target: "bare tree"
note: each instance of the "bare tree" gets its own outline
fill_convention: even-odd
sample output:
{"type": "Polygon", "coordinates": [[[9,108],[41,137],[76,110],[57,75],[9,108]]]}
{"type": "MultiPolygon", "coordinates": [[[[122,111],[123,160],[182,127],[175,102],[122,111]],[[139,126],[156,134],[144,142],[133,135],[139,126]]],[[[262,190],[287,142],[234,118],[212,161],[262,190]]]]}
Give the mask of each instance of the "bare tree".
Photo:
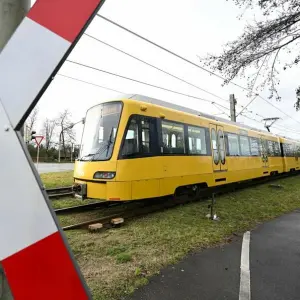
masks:
{"type": "Polygon", "coordinates": [[[51,120],[47,118],[46,119],[43,124],[43,133],[45,137],[45,149],[47,154],[53,143],[54,132],[57,126],[57,120],[53,119],[51,120]]]}
{"type": "Polygon", "coordinates": [[[61,113],[60,114],[58,118],[58,123],[60,127],[60,134],[59,138],[61,138],[61,141],[64,153],[64,156],[67,157],[67,151],[70,147],[70,145],[74,140],[75,142],[75,134],[73,130],[73,123],[70,121],[71,115],[70,111],[67,109],[61,113]]]}
{"type": "MultiPolygon", "coordinates": [[[[223,53],[219,55],[210,54],[204,61],[205,65],[216,71],[220,71],[225,77],[225,84],[228,83],[237,76],[245,77],[245,71],[253,68],[256,70],[253,75],[247,76],[248,87],[251,92],[257,84],[256,90],[268,86],[270,91],[270,99],[275,96],[276,100],[280,100],[281,98],[277,90],[279,82],[278,76],[280,72],[299,64],[300,60],[300,0],[233,0],[235,4],[241,7],[250,8],[257,6],[261,9],[264,17],[264,21],[257,22],[253,25],[247,25],[242,35],[234,41],[226,44],[223,53]],[[284,53],[289,55],[285,56],[286,60],[282,62],[284,53]]],[[[300,108],[300,85],[296,90],[296,101],[295,106],[298,111],[300,108]]]]}
{"type": "Polygon", "coordinates": [[[33,129],[36,123],[39,110],[37,107],[35,108],[34,108],[30,115],[28,117],[26,121],[27,127],[29,132],[31,132],[33,129]]]}

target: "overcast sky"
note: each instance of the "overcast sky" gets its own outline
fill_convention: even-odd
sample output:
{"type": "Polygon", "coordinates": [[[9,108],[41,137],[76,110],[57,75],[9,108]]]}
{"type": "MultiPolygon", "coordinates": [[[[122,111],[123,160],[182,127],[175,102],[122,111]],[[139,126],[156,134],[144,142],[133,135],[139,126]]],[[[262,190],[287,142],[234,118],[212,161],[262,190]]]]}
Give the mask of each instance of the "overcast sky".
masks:
{"type": "MultiPolygon", "coordinates": [[[[214,53],[220,53],[225,43],[238,37],[243,31],[245,24],[253,22],[255,11],[249,11],[241,21],[236,17],[242,12],[231,1],[219,0],[163,0],[142,1],[138,0],[107,0],[100,10],[102,15],[175,52],[199,64],[198,56],[203,57],[209,52],[214,53]]],[[[222,88],[222,80],[186,63],[147,43],[96,16],[86,32],[91,35],[142,59],[163,69],[225,99],[229,99],[229,94],[235,94],[239,105],[245,105],[250,100],[247,96],[247,92],[231,84],[222,88]]],[[[98,68],[177,91],[214,101],[228,107],[230,103],[221,100],[153,69],[84,35],[71,54],[70,59],[98,68]]],[[[62,111],[67,108],[71,111],[74,123],[81,119],[89,107],[118,95],[118,93],[82,83],[56,75],[52,83],[39,102],[39,123],[36,129],[41,130],[41,124],[45,118],[54,118],[62,111]]],[[[140,94],[185,106],[212,114],[222,113],[217,107],[209,103],[164,91],[95,71],[65,62],[59,73],[97,84],[126,93],[140,94]]],[[[281,131],[274,128],[273,132],[300,138],[300,134],[291,131],[299,131],[299,123],[287,117],[258,97],[248,108],[254,113],[247,112],[247,116],[262,121],[255,113],[259,114],[265,117],[278,117],[282,118],[276,125],[281,126],[281,131]]],[[[293,106],[295,102],[295,88],[299,82],[299,68],[282,73],[279,90],[283,100],[279,102],[271,100],[274,104],[300,122],[300,118],[293,106]]],[[[238,121],[261,129],[263,128],[263,122],[257,123],[239,115],[238,121]]],[[[81,140],[82,125],[76,125],[77,143],[81,140]]],[[[267,89],[260,94],[267,99],[268,93],[267,89]]],[[[239,80],[234,81],[246,87],[246,83],[239,80]]],[[[221,116],[226,118],[230,111],[222,109],[227,113],[221,116]]],[[[256,12],[256,18],[260,18],[259,12],[256,12]]],[[[238,113],[242,109],[238,105],[237,109],[238,113]]]]}

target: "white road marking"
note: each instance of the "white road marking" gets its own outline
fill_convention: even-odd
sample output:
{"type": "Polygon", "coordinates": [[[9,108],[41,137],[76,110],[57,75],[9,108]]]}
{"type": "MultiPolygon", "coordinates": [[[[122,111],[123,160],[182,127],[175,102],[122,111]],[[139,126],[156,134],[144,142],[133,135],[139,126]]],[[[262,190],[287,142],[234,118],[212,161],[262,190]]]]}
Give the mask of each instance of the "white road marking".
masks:
{"type": "Polygon", "coordinates": [[[250,232],[248,231],[244,233],[243,238],[241,255],[240,276],[240,283],[239,300],[250,300],[251,298],[250,285],[250,276],[249,259],[250,239],[250,232]]]}

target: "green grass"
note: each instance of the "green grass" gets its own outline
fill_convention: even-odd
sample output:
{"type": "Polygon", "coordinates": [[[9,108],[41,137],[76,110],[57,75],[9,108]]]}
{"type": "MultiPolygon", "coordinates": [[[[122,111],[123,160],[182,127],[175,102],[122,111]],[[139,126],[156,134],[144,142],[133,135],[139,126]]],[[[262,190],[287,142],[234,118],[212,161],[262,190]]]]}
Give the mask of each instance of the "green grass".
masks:
{"type": "MultiPolygon", "coordinates": [[[[63,172],[45,173],[40,175],[43,183],[44,184],[46,188],[54,188],[58,187],[71,186],[73,183],[73,171],[66,171],[68,172],[63,172]]],[[[86,200],[82,201],[78,199],[71,197],[64,197],[60,199],[52,199],[51,203],[54,209],[58,209],[63,208],[80,205],[86,204],[93,203],[96,201],[94,200],[86,200]]]]}
{"type": "Polygon", "coordinates": [[[73,171],[69,171],[67,172],[62,172],[48,173],[42,174],[40,175],[43,183],[44,184],[46,188],[53,188],[58,187],[69,186],[73,184],[73,171]]]}
{"type": "Polygon", "coordinates": [[[116,262],[119,263],[125,263],[131,261],[132,261],[132,257],[131,254],[127,253],[119,253],[116,257],[116,262]]]}
{"type": "Polygon", "coordinates": [[[283,189],[270,188],[268,184],[258,186],[217,197],[216,212],[220,218],[218,222],[209,220],[205,217],[209,212],[207,201],[177,207],[166,211],[153,214],[125,223],[123,227],[106,231],[102,233],[89,233],[84,230],[66,232],[69,242],[82,271],[93,294],[93,299],[100,300],[114,300],[131,293],[138,287],[148,283],[148,277],[159,273],[160,269],[170,264],[176,263],[190,252],[201,249],[227,243],[233,234],[241,234],[245,231],[253,228],[259,224],[300,207],[300,176],[280,180],[276,182],[283,185],[283,189]]]}
{"type": "Polygon", "coordinates": [[[118,255],[124,253],[127,249],[127,247],[123,246],[117,246],[109,248],[107,250],[107,255],[113,256],[118,255]]]}
{"type": "Polygon", "coordinates": [[[83,201],[79,199],[72,197],[67,197],[65,198],[61,198],[57,200],[52,200],[51,203],[53,208],[56,209],[65,208],[75,206],[88,204],[97,202],[95,200],[91,200],[87,199],[83,201]]]}

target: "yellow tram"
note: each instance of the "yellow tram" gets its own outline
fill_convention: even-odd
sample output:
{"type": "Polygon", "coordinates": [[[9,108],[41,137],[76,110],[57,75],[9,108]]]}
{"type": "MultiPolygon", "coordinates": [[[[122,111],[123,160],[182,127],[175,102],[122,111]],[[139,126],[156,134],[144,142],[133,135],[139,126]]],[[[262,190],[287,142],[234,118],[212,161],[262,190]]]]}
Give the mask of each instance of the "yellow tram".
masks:
{"type": "Polygon", "coordinates": [[[83,198],[89,198],[112,201],[121,201],[136,200],[173,195],[179,191],[184,192],[197,191],[202,188],[222,185],[276,174],[284,172],[296,171],[300,167],[298,159],[300,152],[300,143],[243,125],[215,117],[190,109],[159,100],[139,95],[122,95],[120,98],[94,106],[87,111],[81,146],[79,159],[76,160],[74,174],[74,188],[77,195],[83,198]]]}

